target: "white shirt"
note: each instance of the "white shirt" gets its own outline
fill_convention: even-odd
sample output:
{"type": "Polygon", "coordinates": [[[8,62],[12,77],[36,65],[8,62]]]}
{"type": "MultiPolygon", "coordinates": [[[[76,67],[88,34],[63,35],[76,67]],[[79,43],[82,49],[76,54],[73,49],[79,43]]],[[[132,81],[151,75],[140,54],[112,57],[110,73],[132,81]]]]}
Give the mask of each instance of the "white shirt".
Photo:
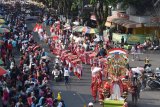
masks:
{"type": "Polygon", "coordinates": [[[57,107],[62,107],[63,106],[62,102],[59,102],[57,107]]]}
{"type": "Polygon", "coordinates": [[[64,69],[64,76],[70,76],[69,71],[69,70],[64,69]]]}

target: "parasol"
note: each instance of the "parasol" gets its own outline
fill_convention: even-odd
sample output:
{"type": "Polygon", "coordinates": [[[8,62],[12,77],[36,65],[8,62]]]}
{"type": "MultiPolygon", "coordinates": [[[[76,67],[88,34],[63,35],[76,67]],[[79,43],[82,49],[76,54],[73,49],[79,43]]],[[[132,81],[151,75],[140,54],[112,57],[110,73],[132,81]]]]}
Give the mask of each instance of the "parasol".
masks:
{"type": "Polygon", "coordinates": [[[0,76],[1,76],[7,73],[7,71],[1,67],[0,68],[0,76]]]}
{"type": "Polygon", "coordinates": [[[4,24],[0,25],[0,28],[8,28],[8,26],[6,25],[2,25],[4,24]]]}
{"type": "Polygon", "coordinates": [[[85,27],[83,30],[84,33],[89,34],[94,34],[98,32],[98,29],[93,28],[85,27]]]}
{"type": "Polygon", "coordinates": [[[6,33],[10,32],[10,30],[6,28],[0,28],[0,33],[6,33]]]}
{"type": "Polygon", "coordinates": [[[83,26],[74,26],[73,28],[73,32],[82,32],[85,27],[83,26]]]}
{"type": "Polygon", "coordinates": [[[50,59],[50,57],[46,56],[42,56],[41,59],[51,60],[50,59]]]}
{"type": "Polygon", "coordinates": [[[59,36],[55,35],[54,37],[53,35],[53,40],[58,40],[59,38],[59,36]]]}
{"type": "Polygon", "coordinates": [[[23,40],[22,43],[27,43],[29,41],[27,40],[23,40]]]}
{"type": "Polygon", "coordinates": [[[2,24],[6,23],[4,19],[0,19],[0,24],[2,24]]]}
{"type": "Polygon", "coordinates": [[[101,71],[103,69],[99,67],[95,67],[92,71],[92,75],[93,75],[101,71]]]}

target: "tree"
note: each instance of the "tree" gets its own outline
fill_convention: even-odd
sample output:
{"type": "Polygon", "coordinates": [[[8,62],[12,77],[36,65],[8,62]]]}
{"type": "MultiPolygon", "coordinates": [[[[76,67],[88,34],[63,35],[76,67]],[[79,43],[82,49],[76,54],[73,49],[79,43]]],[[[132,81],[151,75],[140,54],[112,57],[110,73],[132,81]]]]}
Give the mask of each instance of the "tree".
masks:
{"type": "Polygon", "coordinates": [[[66,15],[68,18],[69,13],[71,13],[72,4],[74,3],[71,3],[75,0],[36,0],[34,1],[41,2],[46,6],[49,7],[53,7],[55,9],[61,14],[66,15]]]}
{"type": "MultiPolygon", "coordinates": [[[[97,20],[96,20],[99,31],[99,35],[103,35],[103,31],[105,26],[104,25],[105,22],[107,17],[108,17],[109,14],[108,13],[109,9],[108,11],[110,4],[113,8],[114,7],[118,4],[117,3],[121,1],[122,0],[89,0],[89,3],[93,6],[94,10],[93,8],[93,13],[91,13],[95,15],[97,20]]],[[[76,7],[79,6],[83,8],[82,5],[84,0],[73,0],[72,7],[72,9],[78,8],[76,7]]]]}

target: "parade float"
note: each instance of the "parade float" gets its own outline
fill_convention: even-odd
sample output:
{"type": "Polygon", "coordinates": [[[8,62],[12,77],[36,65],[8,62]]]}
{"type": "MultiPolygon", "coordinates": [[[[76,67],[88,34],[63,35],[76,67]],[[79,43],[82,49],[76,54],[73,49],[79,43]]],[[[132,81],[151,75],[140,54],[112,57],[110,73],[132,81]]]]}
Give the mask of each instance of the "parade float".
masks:
{"type": "Polygon", "coordinates": [[[127,77],[128,70],[126,66],[128,63],[128,55],[126,51],[122,49],[116,48],[117,49],[113,49],[109,50],[107,56],[106,61],[107,65],[104,70],[100,67],[94,66],[91,68],[92,72],[92,78],[91,89],[92,95],[95,101],[98,94],[100,104],[103,104],[104,107],[127,107],[127,103],[126,101],[128,93],[128,90],[130,85],[130,81],[127,77]],[[105,79],[102,79],[103,75],[105,75],[105,79]]]}

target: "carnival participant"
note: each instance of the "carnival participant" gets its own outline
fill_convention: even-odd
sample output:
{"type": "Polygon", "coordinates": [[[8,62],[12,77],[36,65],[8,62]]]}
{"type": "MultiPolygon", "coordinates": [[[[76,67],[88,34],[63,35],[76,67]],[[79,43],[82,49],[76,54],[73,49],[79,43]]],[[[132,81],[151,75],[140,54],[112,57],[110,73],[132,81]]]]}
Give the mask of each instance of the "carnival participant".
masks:
{"type": "Polygon", "coordinates": [[[68,84],[69,83],[69,79],[70,75],[67,65],[64,69],[64,76],[65,84],[68,84]]]}

